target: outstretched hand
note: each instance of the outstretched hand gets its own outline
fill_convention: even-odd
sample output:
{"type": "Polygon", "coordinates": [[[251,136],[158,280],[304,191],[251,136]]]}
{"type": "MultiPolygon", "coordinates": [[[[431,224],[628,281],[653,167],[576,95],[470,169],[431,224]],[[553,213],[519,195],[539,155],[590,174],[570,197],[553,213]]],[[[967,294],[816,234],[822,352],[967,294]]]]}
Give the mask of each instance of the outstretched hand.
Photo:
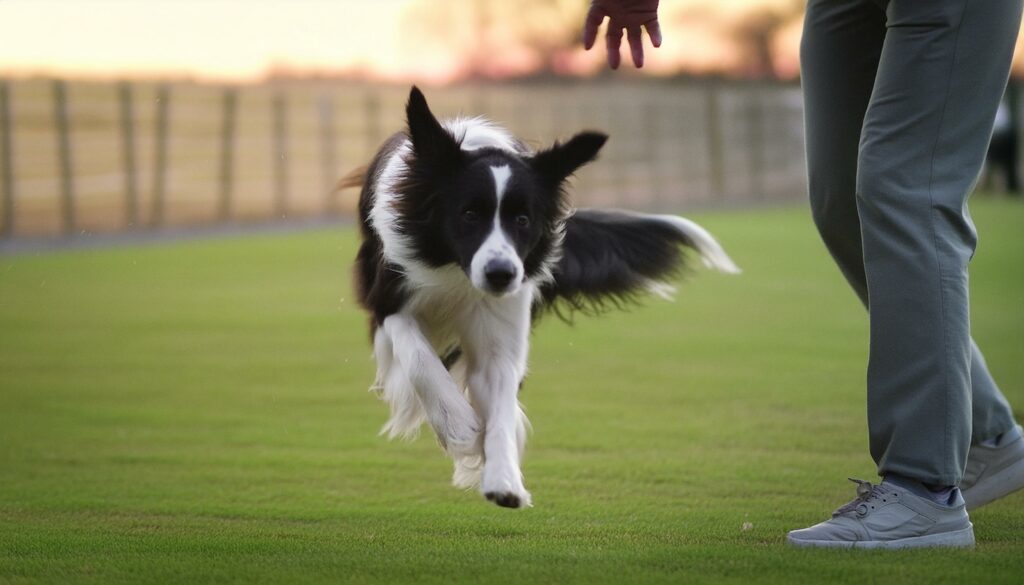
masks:
{"type": "Polygon", "coordinates": [[[620,47],[624,28],[630,46],[633,63],[638,68],[643,66],[644,58],[641,27],[645,27],[654,47],[661,46],[662,38],[657,16],[659,0],[592,0],[590,8],[585,20],[583,41],[586,51],[594,46],[598,34],[598,30],[605,17],[610,18],[606,36],[607,54],[608,62],[612,69],[617,69],[621,62],[620,47]]]}

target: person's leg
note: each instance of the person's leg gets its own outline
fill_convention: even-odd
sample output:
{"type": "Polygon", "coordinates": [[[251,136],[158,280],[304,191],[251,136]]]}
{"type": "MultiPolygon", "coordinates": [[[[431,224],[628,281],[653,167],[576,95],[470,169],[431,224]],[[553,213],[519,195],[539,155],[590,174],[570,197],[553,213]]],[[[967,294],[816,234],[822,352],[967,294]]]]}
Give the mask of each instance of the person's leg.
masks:
{"type": "Polygon", "coordinates": [[[999,389],[987,367],[987,363],[976,343],[971,339],[971,367],[972,417],[972,444],[976,444],[993,439],[1013,429],[1016,423],[1013,417],[1012,409],[1007,400],[999,389]]]}
{"type": "MultiPolygon", "coordinates": [[[[899,263],[923,261],[947,251],[937,244],[946,242],[932,237],[932,249],[899,249],[905,242],[920,243],[920,223],[930,226],[940,219],[952,224],[971,225],[961,209],[981,161],[972,159],[973,141],[959,162],[970,175],[952,219],[948,217],[947,193],[935,198],[941,206],[934,206],[928,188],[955,189],[957,185],[941,172],[938,181],[925,182],[926,203],[899,172],[900,166],[886,168],[860,147],[866,108],[883,113],[908,96],[925,99],[910,88],[906,94],[893,93],[899,59],[883,57],[903,43],[888,43],[883,2],[810,0],[801,50],[802,80],[804,85],[810,194],[815,222],[833,257],[864,304],[877,299],[882,311],[872,310],[872,374],[868,383],[876,383],[878,367],[889,365],[898,381],[907,377],[898,367],[917,369],[919,356],[908,344],[920,342],[912,321],[914,308],[900,307],[901,303],[913,304],[923,287],[917,265],[906,271],[912,282],[904,297],[897,294],[899,288],[884,280],[903,278],[899,263]],[[877,356],[883,345],[877,341],[885,328],[909,328],[895,333],[904,337],[889,346],[903,353],[889,356],[888,364],[877,356]],[[864,180],[864,174],[880,172],[878,179],[864,180]],[[884,78],[881,91],[873,88],[878,78],[884,78]],[[866,203],[865,194],[883,193],[866,203]],[[883,316],[896,317],[894,321],[879,323],[883,316]],[[899,189],[885,190],[891,180],[899,189]]],[[[788,534],[787,541],[794,546],[865,547],[972,546],[975,539],[960,491],[952,489],[941,503],[916,480],[904,488],[899,473],[921,462],[912,454],[911,465],[887,470],[885,463],[898,460],[909,444],[896,449],[883,448],[878,457],[880,474],[893,474],[880,486],[858,481],[858,498],[837,510],[829,520],[788,534]]],[[[970,367],[975,380],[974,416],[978,418],[977,431],[1013,426],[1010,411],[985,368],[984,360],[969,337],[964,317],[964,344],[970,348],[958,364],[963,371],[970,367]]],[[[933,151],[934,158],[945,165],[950,163],[949,126],[936,128],[930,142],[920,139],[930,108],[923,107],[921,112],[901,106],[909,134],[921,143],[903,138],[903,148],[933,151]]],[[[902,384],[882,385],[891,395],[890,412],[881,414],[883,421],[912,434],[922,415],[913,409],[932,406],[915,387],[901,395],[902,384]]],[[[1007,486],[1017,477],[1017,466],[1005,452],[1021,447],[1019,440],[985,454],[990,460],[998,459],[993,481],[983,476],[975,490],[975,502],[1009,493],[1007,486]]],[[[934,75],[935,64],[929,61],[947,56],[950,48],[939,46],[915,56],[923,61],[919,75],[934,75]]],[[[869,392],[873,455],[877,452],[879,393],[877,388],[869,392]]],[[[970,429],[969,380],[964,372],[961,378],[959,413],[970,429]]],[[[924,20],[907,33],[935,41],[932,31],[937,23],[924,20]]],[[[948,88],[940,97],[954,116],[964,100],[948,88]]],[[[944,391],[932,416],[946,420],[957,405],[947,403],[944,391]]],[[[931,456],[929,446],[918,443],[926,459],[942,459],[944,446],[931,456]]],[[[904,128],[892,120],[889,139],[899,141],[904,128]]],[[[965,41],[981,33],[974,24],[965,27],[965,41]]],[[[958,68],[947,58],[946,82],[958,68]]],[[[913,473],[921,482],[936,483],[928,474],[913,473]]],[[[880,128],[868,112],[868,126],[876,133],[880,128]]],[[[937,289],[946,279],[934,274],[931,281],[937,289]]],[[[963,278],[966,287],[966,258],[961,257],[963,278]]],[[[965,448],[970,434],[956,437],[965,448]]],[[[965,140],[962,128],[952,140],[965,140]]],[[[984,50],[991,50],[993,43],[982,43],[984,50]]],[[[975,80],[984,88],[985,75],[975,80]]],[[[955,48],[955,58],[965,57],[955,48]]],[[[938,303],[943,317],[946,306],[938,303]]],[[[966,290],[962,299],[966,310],[966,290]]],[[[906,20],[896,23],[914,25],[906,20]]]]}
{"type": "MultiPolygon", "coordinates": [[[[884,11],[868,0],[857,0],[842,2],[812,0],[808,4],[801,54],[801,74],[805,99],[805,121],[810,202],[815,223],[826,246],[851,287],[866,307],[869,303],[859,216],[856,201],[857,158],[864,116],[871,96],[886,31],[884,11]]],[[[1013,428],[1012,411],[989,373],[980,351],[972,340],[971,376],[973,419],[973,441],[977,443],[997,436],[1013,428]]]]}
{"type": "Polygon", "coordinates": [[[967,265],[975,248],[976,234],[965,205],[981,168],[998,103],[1006,83],[1021,16],[1021,0],[946,0],[930,2],[892,0],[887,7],[887,31],[875,84],[862,131],[857,178],[857,204],[861,225],[871,327],[868,392],[871,451],[882,475],[897,474],[929,484],[957,486],[962,476],[972,436],[971,364],[977,364],[976,398],[979,408],[979,438],[1013,428],[1012,418],[972,343],[969,332],[967,265]]]}
{"type": "Polygon", "coordinates": [[[801,44],[801,82],[803,91],[809,195],[813,218],[824,242],[838,266],[862,302],[867,303],[867,289],[856,197],[857,163],[862,126],[874,84],[886,31],[884,11],[870,0],[809,0],[807,7],[801,44]]]}

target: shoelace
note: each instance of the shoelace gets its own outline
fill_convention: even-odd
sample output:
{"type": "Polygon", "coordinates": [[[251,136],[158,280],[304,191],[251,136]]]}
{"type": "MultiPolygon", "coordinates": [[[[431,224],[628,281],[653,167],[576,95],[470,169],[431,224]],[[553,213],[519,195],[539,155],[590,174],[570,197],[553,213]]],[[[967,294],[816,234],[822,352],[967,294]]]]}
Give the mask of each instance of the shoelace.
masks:
{"type": "Polygon", "coordinates": [[[833,512],[833,517],[840,516],[851,512],[855,512],[860,516],[866,515],[869,507],[872,502],[881,501],[885,500],[885,496],[889,494],[890,490],[881,484],[875,485],[868,481],[852,478],[847,478],[852,482],[856,483],[857,498],[842,506],[833,512]]]}

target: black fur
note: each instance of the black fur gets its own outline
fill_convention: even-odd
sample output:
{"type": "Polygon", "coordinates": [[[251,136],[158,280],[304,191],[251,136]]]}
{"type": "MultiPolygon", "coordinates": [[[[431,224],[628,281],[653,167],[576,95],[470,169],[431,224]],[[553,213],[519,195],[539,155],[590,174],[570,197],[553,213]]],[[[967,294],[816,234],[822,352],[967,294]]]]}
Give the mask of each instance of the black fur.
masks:
{"type": "MultiPolygon", "coordinates": [[[[391,137],[366,170],[359,208],[363,240],[354,265],[358,300],[369,311],[378,369],[375,387],[391,405],[392,418],[384,429],[389,436],[411,436],[425,417],[443,447],[457,460],[454,482],[466,488],[477,480],[485,497],[500,506],[514,508],[530,504],[530,496],[512,471],[518,459],[506,455],[522,451],[526,422],[521,408],[507,409],[522,387],[528,348],[522,339],[528,333],[530,302],[534,319],[548,308],[565,318],[562,309],[592,313],[625,304],[685,269],[685,248],[700,248],[707,263],[730,273],[737,270],[715,241],[700,228],[677,218],[594,210],[571,211],[565,189],[566,178],[595,158],[608,137],[587,131],[535,154],[500,130],[480,120],[457,120],[443,125],[432,115],[420,91],[413,87],[407,107],[408,130],[391,137]],[[450,390],[471,390],[472,401],[450,390]],[[437,366],[442,365],[454,374],[446,378],[437,366]],[[484,469],[474,469],[473,461],[484,463],[484,469]]],[[[355,185],[355,172],[339,184],[355,185]]]]}
{"type": "Polygon", "coordinates": [[[406,137],[405,133],[396,133],[389,138],[375,156],[367,170],[362,189],[359,205],[360,226],[362,241],[354,266],[354,278],[357,300],[370,314],[370,330],[371,338],[385,317],[400,310],[407,298],[407,293],[402,287],[403,277],[397,267],[384,260],[382,242],[370,225],[369,216],[373,206],[377,181],[385,161],[399,147],[406,137]]]}
{"type": "MultiPolygon", "coordinates": [[[[356,259],[355,271],[358,300],[371,316],[371,335],[387,316],[400,311],[410,296],[405,274],[384,258],[382,241],[369,222],[378,180],[387,160],[408,138],[413,148],[406,161],[406,171],[398,180],[394,202],[398,232],[412,242],[417,261],[435,268],[455,264],[468,272],[473,255],[490,230],[495,211],[493,167],[506,165],[513,171],[501,200],[500,223],[523,263],[524,278],[537,277],[555,250],[559,226],[569,211],[564,181],[579,167],[594,159],[608,137],[596,132],[582,132],[566,142],[530,155],[525,149],[517,153],[491,148],[463,151],[460,144],[462,138],[451,135],[431,113],[421,92],[413,87],[407,107],[408,130],[391,136],[378,153],[366,173],[359,208],[363,241],[356,259]]],[[[685,267],[681,246],[694,246],[684,234],[670,224],[655,218],[610,211],[580,210],[566,220],[562,256],[553,269],[554,280],[541,284],[542,300],[536,309],[552,308],[561,315],[560,307],[593,313],[634,300],[651,281],[668,279],[685,267]]],[[[446,362],[453,362],[459,349],[455,347],[446,362]]]]}
{"type": "Polygon", "coordinates": [[[550,186],[558,188],[580,167],[593,160],[597,152],[601,149],[608,139],[607,135],[595,132],[585,131],[574,136],[564,144],[557,142],[550,148],[536,153],[531,163],[540,176],[547,180],[550,186]]]}
{"type": "Polygon", "coordinates": [[[525,278],[535,277],[552,250],[556,225],[569,209],[563,183],[574,171],[594,158],[607,139],[606,135],[594,132],[582,132],[563,144],[558,143],[530,157],[492,148],[485,148],[468,152],[461,150],[459,138],[453,136],[433,117],[421,92],[413,87],[406,112],[415,156],[408,161],[408,168],[396,190],[402,195],[397,203],[400,219],[399,232],[413,240],[422,261],[435,268],[454,263],[467,270],[473,255],[492,227],[487,219],[494,216],[493,179],[490,169],[495,166],[508,166],[514,171],[501,202],[501,225],[513,242],[525,268],[525,278]],[[529,226],[522,227],[517,219],[526,216],[529,226]],[[466,221],[467,213],[477,217],[478,221],[466,221]]]}
{"type": "Polygon", "coordinates": [[[566,318],[560,311],[561,306],[588,314],[593,314],[634,301],[650,281],[663,281],[679,275],[685,268],[685,257],[681,247],[693,247],[693,243],[681,232],[669,223],[650,217],[615,211],[580,209],[567,220],[562,257],[553,271],[554,281],[541,286],[543,308],[551,308],[566,318]]]}

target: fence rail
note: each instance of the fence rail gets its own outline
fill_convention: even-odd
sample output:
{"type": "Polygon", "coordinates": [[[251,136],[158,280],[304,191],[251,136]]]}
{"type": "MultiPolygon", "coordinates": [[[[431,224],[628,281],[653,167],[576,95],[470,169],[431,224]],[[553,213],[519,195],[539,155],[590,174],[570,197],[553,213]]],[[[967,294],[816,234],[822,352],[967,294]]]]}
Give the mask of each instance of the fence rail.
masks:
{"type": "Polygon", "coordinates": [[[0,234],[9,235],[13,233],[14,202],[15,196],[14,189],[11,133],[11,122],[9,100],[9,84],[0,81],[0,172],[0,200],[2,204],[0,208],[0,234]]]}
{"type": "MultiPolygon", "coordinates": [[[[367,162],[386,135],[402,128],[407,87],[358,84],[301,83],[230,86],[193,84],[95,83],[35,80],[0,81],[0,238],[70,234],[354,213],[357,193],[333,190],[339,176],[367,162]]],[[[805,192],[800,94],[796,86],[753,83],[636,80],[627,82],[592,81],[468,85],[426,90],[428,98],[438,115],[484,115],[509,127],[516,135],[538,146],[585,128],[603,129],[612,136],[600,161],[580,171],[573,194],[578,204],[660,210],[798,200],[805,192]]]]}

